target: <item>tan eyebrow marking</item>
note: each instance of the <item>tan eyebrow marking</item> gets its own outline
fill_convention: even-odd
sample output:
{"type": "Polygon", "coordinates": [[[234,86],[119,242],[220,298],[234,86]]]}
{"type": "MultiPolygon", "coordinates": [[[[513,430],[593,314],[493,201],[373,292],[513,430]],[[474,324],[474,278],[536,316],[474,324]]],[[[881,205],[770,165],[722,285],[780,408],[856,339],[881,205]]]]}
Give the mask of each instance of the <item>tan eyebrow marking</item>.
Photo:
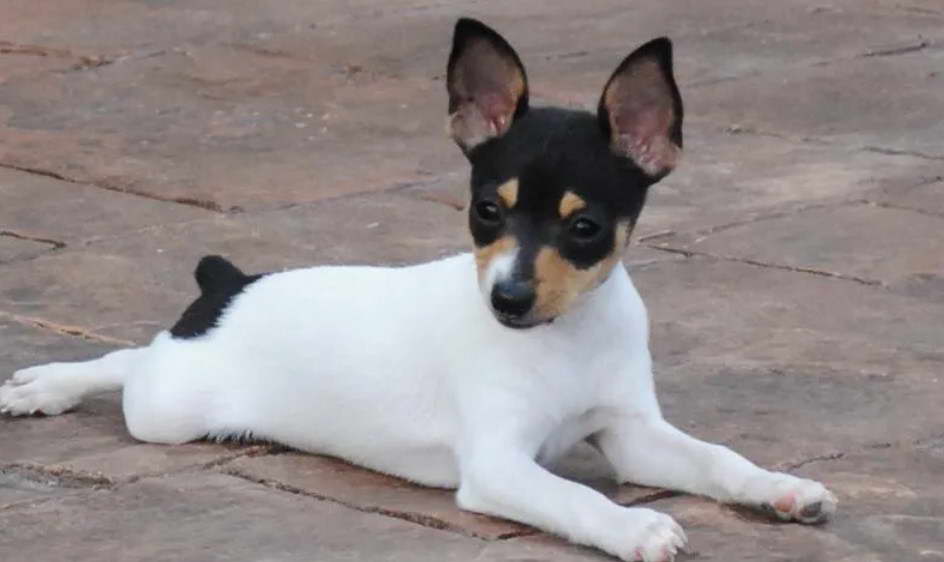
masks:
{"type": "Polygon", "coordinates": [[[507,208],[512,208],[516,204],[518,196],[519,185],[517,177],[509,180],[498,187],[497,192],[507,208]]]}
{"type": "Polygon", "coordinates": [[[560,200],[559,209],[559,214],[561,218],[566,218],[575,212],[586,207],[586,201],[571,191],[567,191],[560,200]]]}

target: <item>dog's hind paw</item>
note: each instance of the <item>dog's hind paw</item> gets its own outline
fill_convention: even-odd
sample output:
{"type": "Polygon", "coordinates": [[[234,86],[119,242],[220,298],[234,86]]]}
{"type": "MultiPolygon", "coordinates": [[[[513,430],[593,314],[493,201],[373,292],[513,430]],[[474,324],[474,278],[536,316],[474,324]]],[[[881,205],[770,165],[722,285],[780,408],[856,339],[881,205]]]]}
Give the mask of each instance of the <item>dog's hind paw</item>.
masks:
{"type": "Polygon", "coordinates": [[[763,504],[764,508],[784,520],[792,520],[807,524],[815,524],[824,522],[835,513],[838,503],[837,497],[817,481],[799,478],[786,474],[777,474],[781,477],[771,492],[771,499],[763,504]]]}
{"type": "Polygon", "coordinates": [[[21,370],[14,373],[13,377],[0,387],[0,413],[15,416],[30,415],[39,413],[47,415],[56,415],[65,412],[78,404],[81,397],[70,391],[68,385],[60,384],[56,365],[42,365],[21,370]]]}

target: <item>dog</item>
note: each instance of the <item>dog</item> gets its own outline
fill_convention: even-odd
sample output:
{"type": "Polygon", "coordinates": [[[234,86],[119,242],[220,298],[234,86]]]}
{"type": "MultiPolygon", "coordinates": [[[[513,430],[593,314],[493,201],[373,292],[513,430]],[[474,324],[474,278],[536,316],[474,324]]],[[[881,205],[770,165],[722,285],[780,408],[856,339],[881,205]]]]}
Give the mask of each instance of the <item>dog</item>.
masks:
{"type": "Polygon", "coordinates": [[[702,442],[673,427],[662,416],[654,388],[646,309],[620,259],[651,186],[671,171],[681,156],[683,105],[673,74],[672,45],[667,38],[654,39],[627,55],[606,83],[596,112],[529,106],[527,75],[518,55],[500,34],[475,19],[457,21],[447,68],[448,130],[471,164],[471,194],[467,217],[475,252],[408,267],[319,267],[250,277],[219,256],[203,257],[194,274],[201,293],[170,330],[159,333],[147,347],[119,350],[92,361],[48,364],[20,370],[0,389],[0,410],[12,415],[59,414],[76,406],[85,395],[120,389],[126,428],[137,440],[175,445],[205,438],[254,437],[336,457],[427,486],[457,489],[456,502],[463,509],[518,521],[604,551],[623,560],[671,561],[687,541],[682,528],[669,516],[643,507],[622,507],[589,487],[559,477],[543,468],[586,439],[606,456],[620,481],[681,491],[771,511],[783,519],[816,524],[834,513],[838,501],[821,483],[760,468],[724,446],[702,442]]]}

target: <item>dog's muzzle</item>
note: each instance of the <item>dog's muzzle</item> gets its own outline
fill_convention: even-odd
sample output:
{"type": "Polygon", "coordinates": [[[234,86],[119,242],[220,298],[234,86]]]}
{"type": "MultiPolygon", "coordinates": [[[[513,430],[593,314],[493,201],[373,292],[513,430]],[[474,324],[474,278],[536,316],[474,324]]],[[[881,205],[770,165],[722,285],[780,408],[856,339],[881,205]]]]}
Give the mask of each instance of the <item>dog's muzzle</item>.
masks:
{"type": "Polygon", "coordinates": [[[542,323],[531,318],[531,312],[536,300],[536,292],[531,282],[511,279],[495,282],[491,292],[491,307],[498,321],[507,327],[519,329],[529,328],[542,323]]]}

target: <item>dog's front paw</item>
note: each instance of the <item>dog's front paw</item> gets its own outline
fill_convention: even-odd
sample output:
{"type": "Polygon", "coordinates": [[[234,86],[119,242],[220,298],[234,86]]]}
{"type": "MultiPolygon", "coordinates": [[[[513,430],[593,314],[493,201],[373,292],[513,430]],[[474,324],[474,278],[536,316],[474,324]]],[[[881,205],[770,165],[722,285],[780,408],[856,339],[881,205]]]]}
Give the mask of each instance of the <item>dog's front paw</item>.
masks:
{"type": "Polygon", "coordinates": [[[0,387],[0,413],[16,416],[40,413],[48,415],[57,415],[73,407],[79,402],[79,398],[57,379],[58,372],[56,364],[48,364],[29,368],[18,371],[0,387]]]}
{"type": "Polygon", "coordinates": [[[621,521],[608,531],[613,534],[612,539],[604,549],[626,561],[659,562],[673,562],[679,550],[685,547],[687,540],[685,533],[672,517],[647,508],[625,508],[622,513],[621,521]]]}
{"type": "Polygon", "coordinates": [[[838,501],[836,497],[820,483],[812,480],[799,478],[785,473],[776,473],[774,482],[769,492],[769,499],[762,504],[764,508],[776,514],[782,520],[794,520],[802,523],[813,524],[824,522],[836,511],[838,501]]]}

